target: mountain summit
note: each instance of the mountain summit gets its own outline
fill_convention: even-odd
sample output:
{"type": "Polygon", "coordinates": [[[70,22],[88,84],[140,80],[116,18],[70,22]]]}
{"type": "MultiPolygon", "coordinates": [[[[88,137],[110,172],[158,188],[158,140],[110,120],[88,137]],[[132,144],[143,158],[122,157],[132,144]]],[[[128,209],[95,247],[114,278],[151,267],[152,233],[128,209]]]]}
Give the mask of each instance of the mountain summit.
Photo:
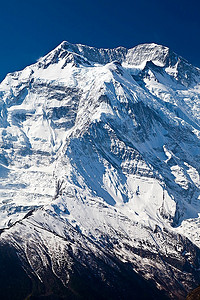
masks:
{"type": "Polygon", "coordinates": [[[143,44],[130,49],[120,47],[113,49],[99,49],[87,46],[62,42],[59,46],[24,70],[8,74],[0,85],[0,141],[1,145],[0,162],[0,221],[1,233],[0,242],[1,264],[5,270],[5,276],[0,276],[0,289],[6,299],[58,299],[184,299],[187,293],[200,284],[200,231],[200,176],[200,70],[166,47],[154,44],[143,44]],[[6,289],[8,280],[13,289],[6,289]]]}

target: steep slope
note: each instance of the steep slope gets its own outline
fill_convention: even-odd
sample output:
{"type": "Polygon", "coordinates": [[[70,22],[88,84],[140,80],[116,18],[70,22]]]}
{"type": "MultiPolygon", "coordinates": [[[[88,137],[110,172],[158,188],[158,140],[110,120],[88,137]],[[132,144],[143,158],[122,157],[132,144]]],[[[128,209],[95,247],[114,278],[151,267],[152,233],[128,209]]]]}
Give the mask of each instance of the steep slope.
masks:
{"type": "Polygon", "coordinates": [[[0,197],[1,252],[8,246],[17,254],[32,283],[27,280],[25,295],[55,297],[49,283],[51,280],[58,296],[79,299],[89,288],[83,278],[88,277],[91,281],[91,298],[97,298],[97,290],[101,287],[105,294],[99,299],[132,299],[141,293],[141,299],[149,299],[149,290],[151,290],[153,299],[160,299],[161,294],[173,299],[183,299],[189,291],[200,284],[199,263],[199,228],[200,198],[199,194],[200,150],[200,100],[200,71],[166,47],[154,44],[144,44],[131,49],[121,47],[114,49],[100,49],[63,42],[58,47],[34,64],[21,71],[9,74],[0,85],[1,106],[0,127],[1,152],[0,157],[0,197]],[[73,281],[81,283],[79,287],[73,281]]]}

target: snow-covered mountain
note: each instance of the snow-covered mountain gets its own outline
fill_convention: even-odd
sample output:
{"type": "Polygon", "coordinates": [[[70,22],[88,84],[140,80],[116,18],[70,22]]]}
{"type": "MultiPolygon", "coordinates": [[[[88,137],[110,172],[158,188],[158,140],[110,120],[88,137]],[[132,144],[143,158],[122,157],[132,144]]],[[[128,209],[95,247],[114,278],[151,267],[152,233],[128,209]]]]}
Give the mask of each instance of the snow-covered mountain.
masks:
{"type": "Polygon", "coordinates": [[[200,93],[200,70],[166,47],[154,44],[144,44],[131,48],[101,49],[64,42],[32,65],[21,71],[8,74],[0,85],[0,220],[1,233],[0,242],[1,263],[7,276],[0,276],[0,290],[4,291],[4,299],[61,299],[116,299],[183,299],[189,291],[200,284],[200,93]],[[5,289],[6,282],[10,277],[14,289],[5,289]],[[14,274],[12,270],[11,261],[15,268],[14,274]]]}

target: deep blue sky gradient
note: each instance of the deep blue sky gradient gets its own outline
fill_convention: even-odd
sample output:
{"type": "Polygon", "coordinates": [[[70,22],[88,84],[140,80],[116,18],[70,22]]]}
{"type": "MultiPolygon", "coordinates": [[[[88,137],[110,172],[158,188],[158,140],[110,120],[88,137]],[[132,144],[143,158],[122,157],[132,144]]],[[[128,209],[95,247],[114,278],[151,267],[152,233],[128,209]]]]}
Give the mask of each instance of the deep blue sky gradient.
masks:
{"type": "Polygon", "coordinates": [[[141,43],[152,42],[165,45],[173,49],[175,52],[189,60],[193,64],[200,67],[200,5],[199,1],[171,0],[124,0],[120,1],[108,0],[41,0],[28,1],[22,0],[8,0],[0,2],[0,38],[1,42],[0,53],[0,80],[2,80],[8,72],[19,70],[30,64],[35,62],[38,58],[49,52],[64,40],[74,43],[80,43],[98,47],[112,48],[119,46],[124,46],[129,48],[141,43]]]}

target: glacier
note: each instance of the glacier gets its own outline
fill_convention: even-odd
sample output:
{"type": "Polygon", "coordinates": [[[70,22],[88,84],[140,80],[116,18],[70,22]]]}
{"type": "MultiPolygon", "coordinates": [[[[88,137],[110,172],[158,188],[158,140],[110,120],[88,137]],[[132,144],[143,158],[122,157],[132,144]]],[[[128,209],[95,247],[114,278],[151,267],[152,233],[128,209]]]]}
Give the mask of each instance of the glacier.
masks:
{"type": "MultiPolygon", "coordinates": [[[[90,292],[91,299],[138,299],[139,292],[142,299],[150,299],[149,292],[142,294],[142,285],[152,292],[152,299],[184,299],[189,291],[200,284],[200,143],[200,69],[192,65],[167,47],[155,44],[143,44],[130,49],[120,47],[113,49],[99,49],[64,41],[48,54],[23,70],[8,74],[0,85],[0,248],[0,253],[6,246],[9,254],[15,252],[25,273],[31,281],[30,288],[23,294],[24,300],[30,293],[34,297],[81,299],[88,298],[83,292],[70,290],[75,274],[86,274],[97,289],[101,286],[105,291],[105,296],[98,297],[95,290],[90,292]],[[57,293],[62,298],[55,296],[55,287],[59,286],[57,293]],[[126,274],[121,280],[120,272],[126,274]],[[52,288],[49,284],[48,280],[53,282],[52,288]],[[131,290],[134,281],[135,287],[131,290]]],[[[83,275],[79,280],[87,286],[83,275]]],[[[10,298],[9,291],[5,293],[5,299],[10,298]]]]}

